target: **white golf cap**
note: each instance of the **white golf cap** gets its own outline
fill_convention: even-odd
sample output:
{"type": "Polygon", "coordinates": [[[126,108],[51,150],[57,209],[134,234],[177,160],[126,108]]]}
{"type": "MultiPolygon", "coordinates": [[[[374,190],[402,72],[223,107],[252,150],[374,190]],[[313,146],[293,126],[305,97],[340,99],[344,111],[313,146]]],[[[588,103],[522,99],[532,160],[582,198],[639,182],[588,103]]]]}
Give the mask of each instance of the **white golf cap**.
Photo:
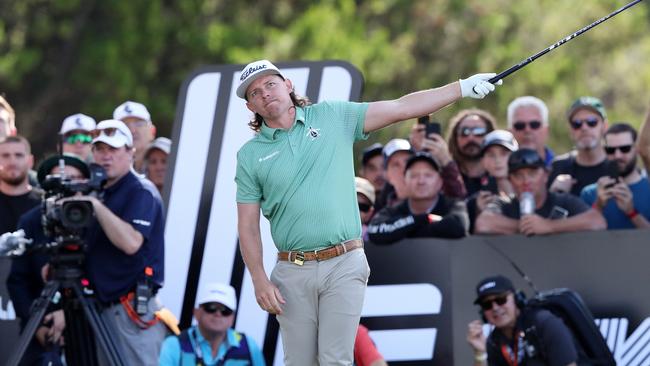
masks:
{"type": "Polygon", "coordinates": [[[221,303],[232,310],[236,310],[237,304],[236,296],[234,288],[232,286],[220,283],[209,283],[202,286],[197,297],[196,305],[199,306],[206,303],[215,302],[221,303]]]}
{"type": "Polygon", "coordinates": [[[90,131],[94,130],[96,125],[95,119],[91,117],[84,114],[78,113],[65,118],[62,124],[60,132],[63,135],[71,131],[77,130],[90,131]]]}
{"type": "Polygon", "coordinates": [[[240,75],[240,83],[236,91],[237,96],[243,99],[246,99],[246,92],[249,85],[258,78],[267,75],[275,74],[280,76],[285,79],[279,69],[268,60],[260,60],[248,64],[243,69],[240,75]]]}
{"type": "Polygon", "coordinates": [[[145,105],[137,102],[130,101],[126,101],[120,105],[114,110],[113,115],[113,119],[118,120],[122,120],[128,117],[133,117],[148,121],[151,121],[151,116],[145,105]]]}
{"type": "Polygon", "coordinates": [[[150,152],[151,150],[156,149],[163,151],[165,154],[169,155],[171,148],[172,141],[168,138],[164,137],[158,137],[149,145],[145,151],[144,156],[146,158],[150,152]]]}
{"type": "Polygon", "coordinates": [[[126,146],[130,147],[133,146],[133,140],[131,132],[124,122],[117,120],[105,120],[98,123],[95,130],[96,136],[91,143],[95,144],[101,142],[105,143],[115,148],[126,146]],[[102,130],[110,130],[114,129],[113,134],[102,130]]]}

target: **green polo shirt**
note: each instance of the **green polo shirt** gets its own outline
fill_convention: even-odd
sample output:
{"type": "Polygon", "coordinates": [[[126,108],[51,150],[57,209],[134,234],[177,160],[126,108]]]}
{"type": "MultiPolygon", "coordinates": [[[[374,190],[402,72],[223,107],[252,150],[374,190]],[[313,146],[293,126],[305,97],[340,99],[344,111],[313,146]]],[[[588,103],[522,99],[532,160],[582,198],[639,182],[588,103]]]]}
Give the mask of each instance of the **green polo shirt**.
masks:
{"type": "Polygon", "coordinates": [[[236,176],[238,203],[260,203],[263,215],[270,221],[272,237],[279,251],[304,251],[321,249],[343,241],[361,237],[361,226],[354,182],[353,146],[354,140],[367,138],[363,131],[367,103],[331,101],[311,105],[303,108],[297,107],[294,125],[288,130],[271,128],[263,124],[259,133],[239,149],[236,176]]]}

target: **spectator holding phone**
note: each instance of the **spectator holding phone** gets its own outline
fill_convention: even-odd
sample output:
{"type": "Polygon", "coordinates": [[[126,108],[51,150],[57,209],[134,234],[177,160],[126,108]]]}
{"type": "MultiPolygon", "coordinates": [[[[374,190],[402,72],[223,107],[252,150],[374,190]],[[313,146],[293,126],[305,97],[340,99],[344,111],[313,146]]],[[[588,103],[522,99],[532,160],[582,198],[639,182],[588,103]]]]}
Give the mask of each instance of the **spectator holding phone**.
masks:
{"type": "Polygon", "coordinates": [[[601,214],[588,206],[577,197],[566,193],[554,193],[547,190],[546,184],[548,176],[548,172],[544,161],[535,150],[527,149],[519,149],[511,154],[508,160],[509,179],[518,197],[512,200],[500,199],[498,210],[483,210],[476,220],[475,232],[482,234],[510,234],[521,233],[527,235],[540,235],[567,232],[591,230],[601,230],[606,228],[605,220],[601,214]]]}
{"type": "Polygon", "coordinates": [[[605,134],[605,145],[604,149],[612,170],[609,175],[603,176],[595,183],[587,186],[581,191],[581,198],[595,209],[601,211],[607,222],[608,229],[650,228],[650,184],[646,177],[642,177],[637,167],[637,150],[636,146],[637,132],[633,127],[626,123],[616,123],[609,127],[605,134]]]}
{"type": "Polygon", "coordinates": [[[431,154],[440,168],[440,174],[443,181],[442,191],[447,197],[463,199],[468,195],[458,166],[451,156],[447,143],[441,135],[441,127],[440,123],[430,120],[429,115],[418,118],[418,123],[413,126],[409,137],[412,147],[415,151],[424,151],[431,154]]]}
{"type": "Polygon", "coordinates": [[[511,132],[504,130],[494,130],[485,137],[482,148],[482,163],[488,175],[496,181],[496,185],[491,187],[487,184],[488,180],[487,177],[482,189],[467,199],[467,206],[470,223],[470,232],[474,232],[474,224],[477,216],[485,209],[496,209],[497,201],[500,197],[506,199],[510,199],[514,197],[515,193],[514,189],[508,177],[508,159],[512,152],[518,150],[518,144],[511,132]]]}

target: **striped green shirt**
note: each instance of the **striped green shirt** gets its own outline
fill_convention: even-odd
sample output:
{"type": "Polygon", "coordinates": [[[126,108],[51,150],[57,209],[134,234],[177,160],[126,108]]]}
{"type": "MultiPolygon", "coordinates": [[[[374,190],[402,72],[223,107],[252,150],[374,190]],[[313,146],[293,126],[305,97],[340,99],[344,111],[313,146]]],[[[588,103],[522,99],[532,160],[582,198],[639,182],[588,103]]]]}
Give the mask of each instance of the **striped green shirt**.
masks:
{"type": "Polygon", "coordinates": [[[270,128],[263,123],[260,133],[242,146],[238,153],[236,178],[238,203],[260,203],[263,215],[270,221],[272,237],[279,251],[306,251],[324,248],[343,241],[361,237],[361,227],[354,182],[353,144],[355,140],[368,138],[363,132],[367,103],[339,102],[320,102],[303,108],[296,107],[296,116],[293,126],[287,130],[270,128]]]}

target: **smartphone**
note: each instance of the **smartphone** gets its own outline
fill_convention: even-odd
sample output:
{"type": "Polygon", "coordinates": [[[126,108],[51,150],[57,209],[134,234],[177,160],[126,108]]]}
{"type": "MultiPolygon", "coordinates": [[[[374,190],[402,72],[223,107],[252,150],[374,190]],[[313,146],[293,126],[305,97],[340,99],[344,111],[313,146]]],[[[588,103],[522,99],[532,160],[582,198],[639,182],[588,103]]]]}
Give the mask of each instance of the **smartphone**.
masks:
{"type": "Polygon", "coordinates": [[[616,161],[610,160],[608,160],[606,166],[607,176],[608,176],[615,180],[615,182],[613,183],[608,184],[605,188],[609,188],[613,186],[618,182],[619,178],[619,170],[618,165],[616,161]]]}
{"type": "Polygon", "coordinates": [[[435,121],[431,121],[429,115],[425,115],[427,116],[419,117],[418,119],[418,123],[421,124],[425,125],[425,135],[428,136],[431,134],[436,134],[441,135],[441,124],[435,121]]]}

